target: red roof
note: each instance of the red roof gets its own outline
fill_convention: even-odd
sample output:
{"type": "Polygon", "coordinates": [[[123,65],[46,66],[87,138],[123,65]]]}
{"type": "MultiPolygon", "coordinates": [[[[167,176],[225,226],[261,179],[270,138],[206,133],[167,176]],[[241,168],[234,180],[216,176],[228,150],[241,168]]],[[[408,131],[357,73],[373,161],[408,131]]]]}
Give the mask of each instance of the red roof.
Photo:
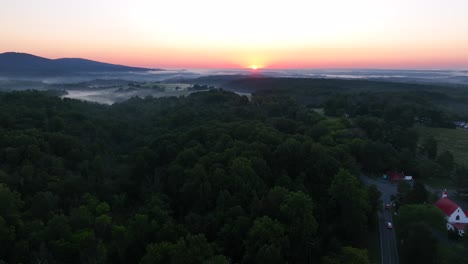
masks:
{"type": "Polygon", "coordinates": [[[468,224],[462,223],[449,223],[456,228],[458,229],[456,230],[465,230],[465,228],[466,228],[468,224]]]}
{"type": "Polygon", "coordinates": [[[389,180],[394,181],[398,180],[402,180],[404,179],[404,175],[395,171],[388,171],[387,174],[389,176],[389,180]]]}
{"type": "Polygon", "coordinates": [[[446,216],[448,216],[452,215],[453,212],[459,208],[459,206],[454,202],[448,198],[442,198],[438,200],[435,205],[444,212],[446,216]]]}

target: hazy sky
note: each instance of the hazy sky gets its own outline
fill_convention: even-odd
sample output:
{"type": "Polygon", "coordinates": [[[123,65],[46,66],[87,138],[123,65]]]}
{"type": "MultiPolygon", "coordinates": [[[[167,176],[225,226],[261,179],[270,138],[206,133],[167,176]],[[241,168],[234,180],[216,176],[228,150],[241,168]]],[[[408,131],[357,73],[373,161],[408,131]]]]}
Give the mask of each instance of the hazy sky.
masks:
{"type": "Polygon", "coordinates": [[[69,57],[81,57],[108,62],[140,66],[175,68],[236,68],[256,65],[269,68],[468,68],[468,0],[252,0],[225,1],[221,0],[65,0],[0,0],[0,52],[13,51],[32,53],[50,58],[69,57]]]}

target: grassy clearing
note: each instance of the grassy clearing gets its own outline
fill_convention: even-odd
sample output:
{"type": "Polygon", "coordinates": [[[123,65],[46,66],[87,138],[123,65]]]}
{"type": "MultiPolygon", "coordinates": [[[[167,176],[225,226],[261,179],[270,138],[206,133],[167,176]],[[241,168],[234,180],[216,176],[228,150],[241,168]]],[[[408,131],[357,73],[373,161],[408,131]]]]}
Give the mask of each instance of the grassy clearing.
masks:
{"type": "Polygon", "coordinates": [[[440,153],[447,150],[451,152],[454,156],[456,162],[461,165],[468,166],[468,130],[458,129],[434,128],[424,127],[420,127],[417,129],[421,136],[421,138],[432,136],[437,140],[438,144],[438,152],[440,153]]]}
{"type": "Polygon", "coordinates": [[[324,109],[322,108],[313,108],[312,110],[323,116],[325,116],[324,111],[324,109]]]}

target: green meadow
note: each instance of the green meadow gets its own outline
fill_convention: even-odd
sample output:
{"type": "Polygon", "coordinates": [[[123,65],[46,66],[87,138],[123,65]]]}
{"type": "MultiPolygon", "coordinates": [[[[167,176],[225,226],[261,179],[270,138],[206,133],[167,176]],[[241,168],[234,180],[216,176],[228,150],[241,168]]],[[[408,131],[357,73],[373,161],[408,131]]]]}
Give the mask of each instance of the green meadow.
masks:
{"type": "Polygon", "coordinates": [[[435,138],[438,144],[438,154],[446,150],[450,151],[454,156],[457,163],[463,165],[468,166],[468,130],[458,129],[435,128],[423,127],[419,127],[418,130],[422,138],[426,137],[431,136],[435,138]]]}

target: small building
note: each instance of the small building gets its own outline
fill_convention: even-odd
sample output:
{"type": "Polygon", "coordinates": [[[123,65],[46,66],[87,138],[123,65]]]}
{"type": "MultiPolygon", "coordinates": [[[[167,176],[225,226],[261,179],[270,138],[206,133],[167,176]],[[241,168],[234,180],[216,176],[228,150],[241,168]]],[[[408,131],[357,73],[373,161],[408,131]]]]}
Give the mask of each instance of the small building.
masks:
{"type": "Polygon", "coordinates": [[[396,171],[389,171],[385,174],[388,175],[388,179],[391,181],[397,182],[398,181],[402,181],[404,179],[404,175],[403,174],[396,171]]]}
{"type": "Polygon", "coordinates": [[[447,230],[451,230],[458,231],[459,236],[463,236],[465,228],[468,227],[468,211],[464,212],[460,206],[448,198],[447,192],[444,191],[441,198],[434,204],[445,214],[447,221],[447,230]]]}

